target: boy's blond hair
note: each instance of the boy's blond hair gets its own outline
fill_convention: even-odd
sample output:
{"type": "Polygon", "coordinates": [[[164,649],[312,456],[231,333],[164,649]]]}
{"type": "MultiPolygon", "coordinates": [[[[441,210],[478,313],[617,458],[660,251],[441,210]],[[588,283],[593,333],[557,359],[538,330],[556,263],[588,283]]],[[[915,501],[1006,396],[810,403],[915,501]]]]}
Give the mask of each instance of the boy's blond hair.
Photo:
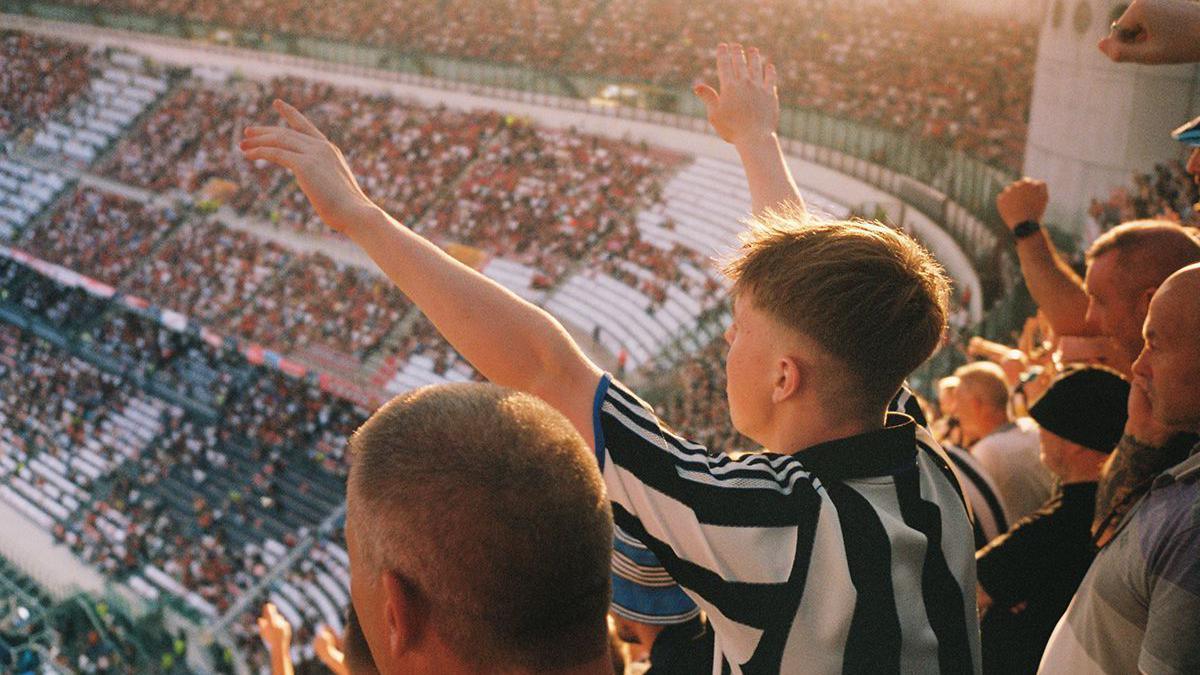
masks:
{"type": "Polygon", "coordinates": [[[734,294],[748,296],[754,306],[797,333],[809,338],[845,367],[845,388],[855,400],[844,401],[864,416],[883,410],[909,374],[931,355],[941,340],[946,324],[950,286],[942,267],[924,248],[904,233],[874,221],[820,221],[797,209],[768,211],[752,219],[738,255],[724,266],[725,273],[734,283],[734,294]]]}

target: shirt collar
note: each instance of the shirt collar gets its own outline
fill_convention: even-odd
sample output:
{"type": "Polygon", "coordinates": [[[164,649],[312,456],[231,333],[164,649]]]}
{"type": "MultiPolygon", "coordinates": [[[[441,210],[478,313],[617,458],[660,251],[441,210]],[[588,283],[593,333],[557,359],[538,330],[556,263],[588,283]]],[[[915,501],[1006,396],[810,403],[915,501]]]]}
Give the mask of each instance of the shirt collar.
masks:
{"type": "Polygon", "coordinates": [[[911,465],[916,453],[915,421],[904,413],[888,412],[884,428],[857,435],[818,444],[801,451],[794,455],[805,467],[822,479],[835,480],[889,476],[911,465]]]}

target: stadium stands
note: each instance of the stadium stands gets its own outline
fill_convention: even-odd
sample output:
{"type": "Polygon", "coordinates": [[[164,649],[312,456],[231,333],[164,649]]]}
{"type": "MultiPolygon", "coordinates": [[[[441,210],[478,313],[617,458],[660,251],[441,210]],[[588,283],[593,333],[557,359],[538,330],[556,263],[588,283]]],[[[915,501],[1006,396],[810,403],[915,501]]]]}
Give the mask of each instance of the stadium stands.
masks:
{"type": "Polygon", "coordinates": [[[4,157],[0,157],[0,239],[11,240],[37,216],[56,200],[68,186],[68,181],[58,173],[32,167],[4,157]]]}
{"type": "Polygon", "coordinates": [[[4,67],[0,71],[0,98],[4,103],[0,108],[0,140],[25,128],[42,123],[56,110],[74,100],[87,85],[89,74],[88,52],[86,48],[75,44],[29,34],[5,30],[0,32],[0,61],[4,67]]]}
{"type": "Polygon", "coordinates": [[[55,111],[34,136],[33,145],[40,153],[67,158],[81,165],[89,165],[109,148],[113,141],[166,92],[170,84],[167,77],[150,69],[142,58],[123,52],[112,52],[107,58],[95,57],[91,66],[96,74],[68,107],[55,111]]]}
{"type": "MultiPolygon", "coordinates": [[[[278,34],[306,34],[388,48],[398,44],[423,55],[427,67],[438,72],[437,56],[491,64],[527,65],[568,75],[582,91],[597,91],[614,80],[678,90],[692,83],[711,62],[711,46],[724,40],[759,45],[777,62],[792,105],[935,140],[1014,170],[1019,169],[1024,147],[1036,43],[1036,21],[994,17],[945,7],[931,13],[923,0],[843,3],[826,0],[772,0],[748,4],[727,0],[660,0],[652,4],[626,0],[570,2],[555,0],[489,2],[481,7],[463,0],[406,2],[403,12],[380,0],[355,3],[337,11],[292,0],[269,0],[249,8],[238,2],[179,3],[174,0],[121,0],[119,4],[135,12],[201,21],[227,28],[246,28],[278,34]]],[[[72,0],[72,4],[95,6],[98,0],[72,0]]],[[[710,69],[701,75],[714,80],[710,69]]]]}

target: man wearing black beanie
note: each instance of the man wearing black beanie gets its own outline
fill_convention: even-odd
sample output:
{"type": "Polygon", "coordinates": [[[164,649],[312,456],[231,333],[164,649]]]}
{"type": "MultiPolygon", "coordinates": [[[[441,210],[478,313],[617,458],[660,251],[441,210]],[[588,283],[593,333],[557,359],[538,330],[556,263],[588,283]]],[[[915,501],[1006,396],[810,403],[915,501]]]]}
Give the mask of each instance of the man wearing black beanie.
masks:
{"type": "Polygon", "coordinates": [[[1042,462],[1059,478],[1061,484],[1049,501],[978,552],[977,557],[984,673],[1035,673],[1045,645],[1091,563],[1095,553],[1090,531],[1095,505],[1096,487],[1104,462],[1121,437],[1126,419],[1129,385],[1114,371],[1098,367],[1071,370],[1059,376],[1028,412],[1040,427],[1042,462]]]}

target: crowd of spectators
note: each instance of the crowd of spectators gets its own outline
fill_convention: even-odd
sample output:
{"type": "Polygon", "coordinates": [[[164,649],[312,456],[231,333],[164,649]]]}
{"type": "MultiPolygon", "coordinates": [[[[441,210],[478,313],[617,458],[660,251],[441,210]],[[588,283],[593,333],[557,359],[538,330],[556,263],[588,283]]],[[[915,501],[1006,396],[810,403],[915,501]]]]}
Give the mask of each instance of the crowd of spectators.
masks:
{"type": "Polygon", "coordinates": [[[290,352],[324,348],[362,360],[367,357],[396,326],[411,306],[405,297],[382,277],[375,273],[337,261],[321,253],[310,253],[296,258],[270,286],[263,289],[244,305],[242,312],[225,318],[224,324],[233,334],[290,352]]]}
{"type": "MultiPolygon", "coordinates": [[[[664,0],[648,4],[627,0],[572,2],[561,0],[487,2],[422,0],[398,10],[385,2],[365,2],[338,9],[287,0],[252,3],[126,0],[124,5],[136,11],[181,16],[225,26],[283,33],[312,34],[380,46],[405,45],[405,51],[520,65],[674,87],[686,86],[697,78],[696,63],[708,63],[712,44],[733,40],[759,45],[778,65],[791,105],[935,140],[1014,170],[1023,156],[1036,42],[1036,22],[1027,18],[1001,18],[942,7],[931,12],[922,0],[852,3],[808,0],[799,8],[786,0],[746,4],[727,0],[664,0]]],[[[96,0],[75,0],[93,6],[96,0]]]]}
{"type": "Polygon", "coordinates": [[[280,245],[228,227],[214,219],[193,219],[186,222],[156,251],[151,259],[129,276],[122,286],[124,292],[185,314],[205,324],[212,324],[222,317],[240,312],[247,298],[253,297],[266,282],[289,262],[292,254],[280,245]]]}
{"type": "Polygon", "coordinates": [[[1132,187],[1115,187],[1106,198],[1094,198],[1089,206],[1088,213],[1097,235],[1123,222],[1142,219],[1160,218],[1194,226],[1200,225],[1200,212],[1194,207],[1200,200],[1200,188],[1181,162],[1173,161],[1155,165],[1152,172],[1134,174],[1132,187]]]}
{"type": "Polygon", "coordinates": [[[567,130],[542,129],[526,121],[510,118],[456,185],[453,193],[433,208],[417,229],[432,238],[478,246],[491,254],[529,265],[540,272],[533,285],[546,288],[559,281],[572,265],[586,258],[609,237],[625,240],[636,238],[635,212],[659,202],[669,159],[655,154],[648,149],[567,130]]]}
{"type": "Polygon", "coordinates": [[[88,49],[80,45],[22,32],[0,31],[0,102],[0,138],[45,121],[53,111],[70,105],[84,90],[90,79],[88,49]]]}
{"type": "Polygon", "coordinates": [[[730,420],[728,403],[725,395],[727,383],[725,361],[728,346],[723,338],[718,337],[703,348],[662,373],[663,387],[648,398],[661,418],[687,433],[689,438],[714,452],[741,453],[757,450],[752,441],[737,432],[730,420]]]}
{"type": "Polygon", "coordinates": [[[21,232],[15,246],[35,256],[114,286],[151,254],[157,242],[173,229],[179,216],[172,208],[149,207],[135,200],[89,188],[79,190],[48,219],[41,221],[21,232]]]}

